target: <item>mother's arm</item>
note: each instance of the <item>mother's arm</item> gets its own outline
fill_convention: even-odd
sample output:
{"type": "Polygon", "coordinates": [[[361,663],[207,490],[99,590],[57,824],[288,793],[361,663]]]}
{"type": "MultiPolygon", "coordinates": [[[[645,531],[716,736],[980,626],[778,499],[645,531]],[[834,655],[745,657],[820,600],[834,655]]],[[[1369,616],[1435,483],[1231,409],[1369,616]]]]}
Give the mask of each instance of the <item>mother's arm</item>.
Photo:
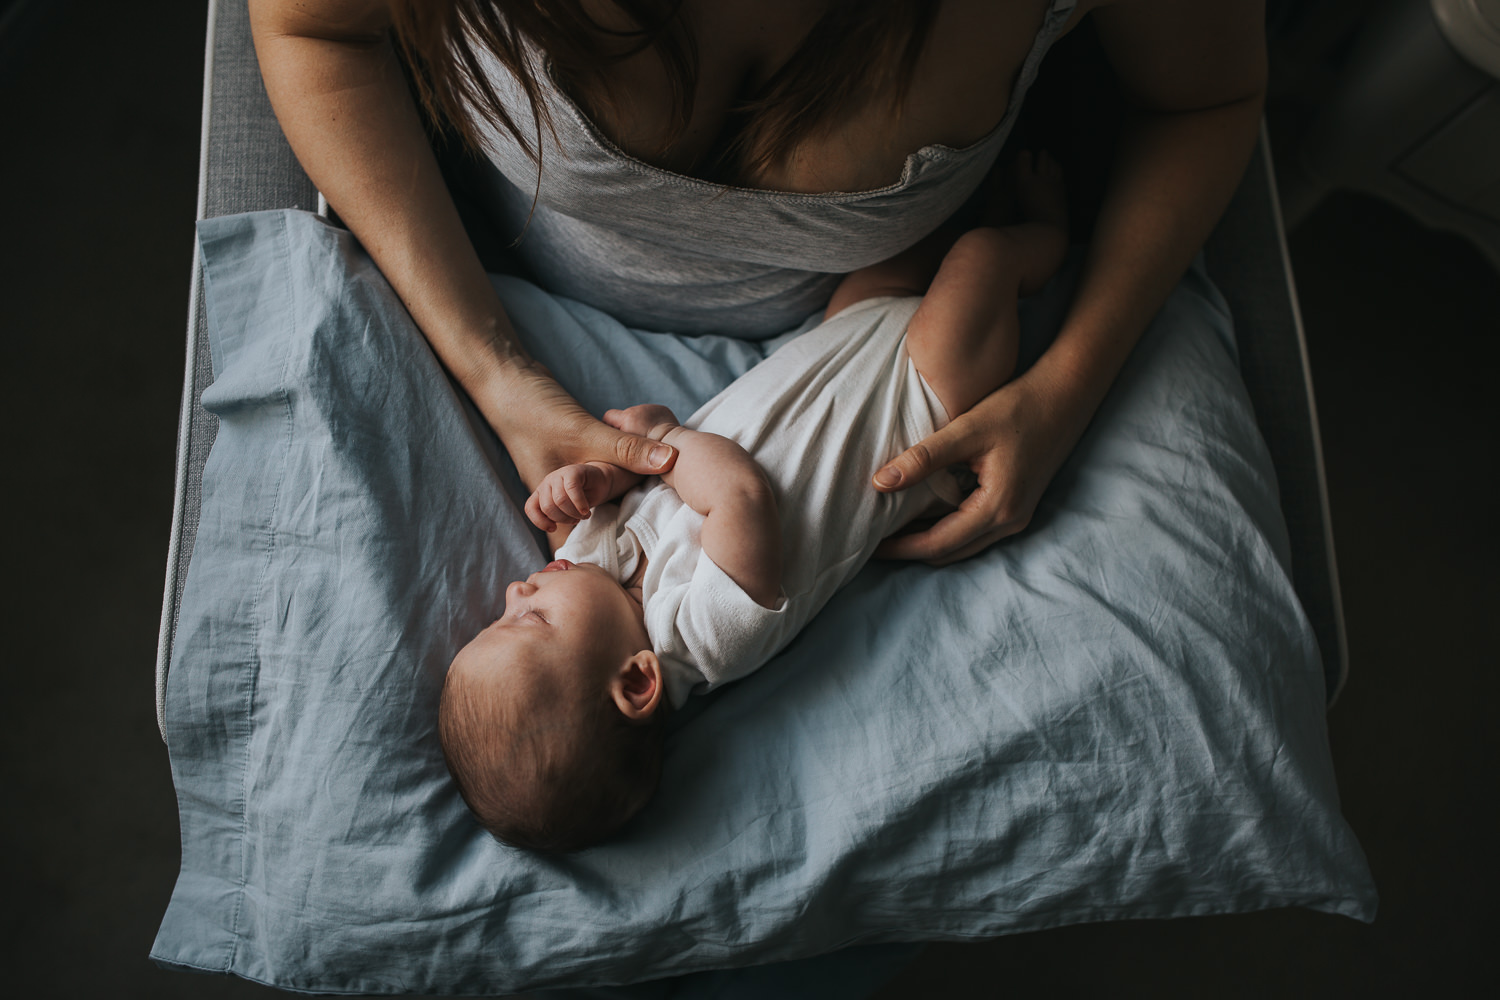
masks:
{"type": "Polygon", "coordinates": [[[280,124],[305,171],[378,265],[445,366],[463,386],[506,445],[529,489],[555,467],[590,460],[606,461],[645,475],[670,467],[673,450],[646,438],[625,434],[594,419],[522,348],[465,232],[444,182],[389,38],[390,18],[385,0],[250,0],[251,27],[262,74],[280,124]]]}
{"type": "Polygon", "coordinates": [[[978,476],[979,486],[958,510],[924,532],[887,540],[877,553],[888,558],[921,559],[939,565],[968,557],[1027,526],[1043,492],[1078,441],[1144,329],[1159,310],[1228,205],[1256,143],[1266,81],[1262,0],[1117,0],[1092,12],[1104,47],[1132,103],[1076,293],[1057,338],[1032,368],[881,469],[874,480],[879,490],[903,489],[950,465],[965,462],[978,476]]]}

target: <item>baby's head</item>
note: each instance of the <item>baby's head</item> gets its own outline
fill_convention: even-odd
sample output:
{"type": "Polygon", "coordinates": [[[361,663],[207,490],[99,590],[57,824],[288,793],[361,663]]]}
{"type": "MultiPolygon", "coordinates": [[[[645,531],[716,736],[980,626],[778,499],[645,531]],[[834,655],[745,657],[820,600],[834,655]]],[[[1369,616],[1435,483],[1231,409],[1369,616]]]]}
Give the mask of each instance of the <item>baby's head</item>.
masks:
{"type": "Polygon", "coordinates": [[[641,808],[655,790],[661,771],[664,720],[669,707],[660,664],[650,645],[638,592],[629,591],[599,567],[560,560],[507,588],[504,614],[460,651],[448,671],[439,708],[439,733],[448,766],[471,810],[491,833],[512,846],[549,851],[572,851],[605,839],[641,808]]]}

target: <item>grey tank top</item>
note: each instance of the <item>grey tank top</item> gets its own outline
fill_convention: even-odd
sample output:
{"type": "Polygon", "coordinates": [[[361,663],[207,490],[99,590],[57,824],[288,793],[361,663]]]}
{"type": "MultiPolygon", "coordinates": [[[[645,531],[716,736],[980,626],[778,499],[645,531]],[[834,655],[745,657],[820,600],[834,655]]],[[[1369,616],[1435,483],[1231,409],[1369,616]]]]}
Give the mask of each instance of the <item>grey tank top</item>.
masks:
{"type": "MultiPolygon", "coordinates": [[[[656,331],[763,339],[793,328],[825,304],[843,274],[894,256],[943,224],[977,188],[998,156],[1046,51],[1062,31],[1077,0],[1053,0],[1015,82],[1004,117],[986,137],[963,149],[931,144],[908,156],[898,181],[869,191],[810,194],[741,188],[700,180],[647,164],[616,148],[544,72],[537,74],[557,135],[543,128],[540,188],[536,166],[508,133],[488,128],[483,135],[493,166],[489,196],[505,234],[524,234],[516,249],[536,280],[547,290],[597,307],[631,327],[656,331]]],[[[524,134],[537,131],[523,92],[497,60],[488,66],[489,78],[524,134]]]]}

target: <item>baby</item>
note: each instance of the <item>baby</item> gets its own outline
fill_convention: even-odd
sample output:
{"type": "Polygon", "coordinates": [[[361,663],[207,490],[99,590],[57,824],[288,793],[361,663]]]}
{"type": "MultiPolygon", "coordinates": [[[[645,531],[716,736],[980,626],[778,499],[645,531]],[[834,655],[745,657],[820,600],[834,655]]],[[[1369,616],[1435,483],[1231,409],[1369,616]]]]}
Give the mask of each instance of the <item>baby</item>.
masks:
{"type": "Polygon", "coordinates": [[[837,288],[822,324],[776,351],[680,424],[665,406],[644,405],[603,415],[610,426],[666,442],[679,452],[671,471],[635,489],[640,477],[601,461],[569,466],[548,474],[526,503],[527,516],[548,535],[556,560],[506,589],[504,614],[460,651],[446,675],[438,727],[448,765],[468,806],[492,834],[513,846],[549,851],[573,851],[608,837],[646,803],[660,779],[665,718],[689,696],[745,676],[773,657],[866,562],[880,541],[920,516],[951,508],[963,498],[951,475],[937,475],[903,492],[879,493],[867,483],[874,469],[969,409],[1012,376],[1018,349],[1018,298],[1040,289],[1061,264],[1068,243],[1061,172],[1048,156],[1021,156],[1014,179],[1021,224],[932,237],[899,256],[848,275],[837,288]]]}

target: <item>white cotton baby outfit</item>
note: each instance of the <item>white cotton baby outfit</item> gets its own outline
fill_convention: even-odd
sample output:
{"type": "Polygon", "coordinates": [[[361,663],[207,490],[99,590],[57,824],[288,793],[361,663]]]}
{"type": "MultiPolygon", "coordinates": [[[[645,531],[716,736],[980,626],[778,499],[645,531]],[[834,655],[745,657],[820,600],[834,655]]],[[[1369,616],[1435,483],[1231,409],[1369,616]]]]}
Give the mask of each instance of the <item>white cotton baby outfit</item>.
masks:
{"type": "Polygon", "coordinates": [[[908,490],[887,494],[874,491],[869,478],[881,465],[947,423],[947,413],[907,355],[905,332],[921,298],[873,298],[856,304],[784,346],[709,401],[683,424],[735,440],[755,458],[774,487],[782,527],[783,599],[775,610],[759,606],[703,552],[698,538],[704,520],[658,478],[649,479],[613,504],[602,505],[573,531],[558,557],[603,567],[621,582],[631,578],[643,553],[648,561],[642,584],[646,628],[662,664],[672,704],[750,673],[777,653],[867,561],[881,540],[932,507],[961,500],[954,478],[943,472],[908,490]]]}

